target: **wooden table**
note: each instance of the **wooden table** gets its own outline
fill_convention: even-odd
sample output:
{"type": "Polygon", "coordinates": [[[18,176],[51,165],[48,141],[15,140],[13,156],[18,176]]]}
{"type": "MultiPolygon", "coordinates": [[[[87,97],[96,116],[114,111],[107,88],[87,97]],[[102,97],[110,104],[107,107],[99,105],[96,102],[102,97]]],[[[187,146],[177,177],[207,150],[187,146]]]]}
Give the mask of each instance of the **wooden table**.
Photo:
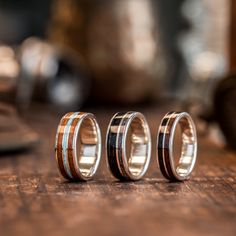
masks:
{"type": "MultiPolygon", "coordinates": [[[[236,235],[236,154],[228,151],[216,145],[208,137],[199,137],[199,148],[198,163],[191,180],[181,183],[171,183],[163,179],[157,167],[154,146],[151,167],[143,180],[137,182],[123,183],[115,180],[107,170],[105,162],[105,154],[103,150],[103,159],[96,178],[92,181],[85,183],[70,183],[64,180],[58,173],[54,157],[54,139],[56,128],[61,117],[51,110],[37,109],[32,110],[26,117],[27,122],[41,135],[41,143],[37,148],[30,152],[0,156],[0,235],[87,235],[180,235],[185,236],[198,235],[217,236],[236,235]]],[[[145,114],[149,122],[154,142],[160,120],[168,108],[151,107],[138,109],[145,114]]],[[[114,110],[106,108],[88,110],[95,113],[101,126],[103,137],[114,110]]]]}

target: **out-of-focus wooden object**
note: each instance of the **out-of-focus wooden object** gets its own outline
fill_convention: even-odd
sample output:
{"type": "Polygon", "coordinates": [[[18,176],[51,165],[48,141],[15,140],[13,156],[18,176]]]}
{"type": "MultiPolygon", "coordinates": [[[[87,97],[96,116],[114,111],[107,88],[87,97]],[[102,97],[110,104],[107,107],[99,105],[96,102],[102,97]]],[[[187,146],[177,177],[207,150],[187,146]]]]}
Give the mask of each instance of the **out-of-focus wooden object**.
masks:
{"type": "Polygon", "coordinates": [[[95,101],[124,103],[125,104],[136,103],[155,98],[159,98],[162,91],[161,89],[164,82],[164,76],[166,69],[166,60],[160,37],[160,31],[157,20],[158,19],[153,10],[153,0],[147,0],[140,1],[128,0],[126,1],[114,0],[109,1],[105,0],[95,1],[79,0],[56,0],[53,6],[52,17],[49,26],[48,36],[51,42],[73,48],[80,55],[88,69],[92,80],[91,96],[95,101]]]}
{"type": "Polygon", "coordinates": [[[214,94],[213,105],[214,103],[214,114],[215,118],[219,125],[224,135],[228,145],[235,150],[236,150],[236,123],[235,125],[236,109],[235,103],[236,97],[236,74],[230,74],[232,75],[228,75],[221,80],[217,85],[214,94]]]}
{"type": "Polygon", "coordinates": [[[39,136],[26,125],[19,117],[14,107],[4,103],[0,103],[0,154],[4,152],[15,152],[20,150],[24,150],[30,148],[36,144],[37,144],[39,140],[39,136]]]}
{"type": "Polygon", "coordinates": [[[236,0],[231,0],[230,13],[230,28],[229,35],[230,33],[229,42],[229,48],[230,54],[229,52],[230,58],[230,71],[236,71],[236,0]]]}

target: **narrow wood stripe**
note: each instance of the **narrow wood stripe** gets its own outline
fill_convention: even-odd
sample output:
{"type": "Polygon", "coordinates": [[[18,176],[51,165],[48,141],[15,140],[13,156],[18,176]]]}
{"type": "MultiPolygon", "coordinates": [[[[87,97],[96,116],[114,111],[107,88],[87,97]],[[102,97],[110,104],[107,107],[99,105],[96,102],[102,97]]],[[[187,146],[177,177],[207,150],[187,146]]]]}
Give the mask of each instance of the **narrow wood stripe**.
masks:
{"type": "Polygon", "coordinates": [[[127,173],[125,167],[125,163],[123,162],[122,153],[122,152],[126,150],[123,150],[124,147],[122,146],[124,137],[124,133],[125,127],[127,123],[130,118],[129,115],[130,115],[134,112],[128,112],[124,114],[119,126],[120,126],[120,129],[118,130],[122,131],[117,134],[116,150],[117,148],[116,154],[118,162],[119,161],[118,165],[120,166],[121,173],[126,180],[129,180],[130,178],[127,173]]]}
{"type": "Polygon", "coordinates": [[[64,167],[63,160],[63,155],[62,144],[64,132],[65,126],[67,125],[69,118],[73,113],[74,112],[69,112],[71,113],[67,113],[61,120],[59,124],[57,132],[56,145],[55,154],[56,152],[56,159],[58,164],[59,170],[63,177],[68,179],[72,179],[71,178],[67,173],[64,167]]]}
{"type": "Polygon", "coordinates": [[[82,117],[85,114],[83,113],[79,113],[76,118],[74,118],[71,124],[68,140],[68,146],[67,153],[69,165],[73,179],[80,180],[82,180],[81,176],[78,173],[79,170],[76,169],[76,165],[75,160],[77,157],[76,155],[75,157],[75,151],[73,147],[73,141],[75,133],[75,130],[77,126],[79,121],[82,117]]]}
{"type": "MultiPolygon", "coordinates": [[[[116,155],[116,146],[117,134],[111,132],[111,128],[110,126],[109,133],[107,139],[107,153],[108,163],[112,174],[115,178],[120,179],[121,179],[122,181],[123,177],[120,172],[116,158],[117,160],[116,155]]],[[[111,125],[112,127],[112,122],[111,125]]]]}
{"type": "Polygon", "coordinates": [[[166,131],[164,140],[163,147],[164,160],[168,174],[170,178],[170,180],[176,180],[176,178],[172,170],[172,166],[170,158],[170,148],[169,150],[170,135],[173,124],[176,118],[176,116],[172,116],[174,117],[169,118],[166,131]]]}
{"type": "Polygon", "coordinates": [[[170,118],[170,117],[175,113],[171,111],[166,114],[162,120],[161,124],[161,128],[159,130],[159,139],[160,141],[158,145],[158,157],[159,161],[160,169],[162,173],[165,178],[170,179],[170,177],[166,167],[164,152],[163,148],[164,146],[165,139],[167,126],[170,118]]]}
{"type": "Polygon", "coordinates": [[[164,140],[163,137],[164,139],[164,134],[160,132],[159,131],[158,146],[158,154],[159,166],[162,174],[165,178],[169,179],[169,178],[168,174],[165,169],[164,162],[163,162],[164,160],[163,151],[162,149],[164,140]]]}
{"type": "Polygon", "coordinates": [[[109,129],[107,140],[107,154],[108,162],[112,175],[116,178],[121,180],[125,180],[126,179],[122,174],[120,171],[118,164],[116,150],[117,152],[117,139],[118,133],[113,133],[112,131],[112,127],[115,126],[119,126],[122,120],[121,118],[117,118],[117,116],[122,116],[126,114],[127,113],[118,113],[113,119],[111,122],[109,129]]]}
{"type": "Polygon", "coordinates": [[[67,173],[70,177],[72,180],[73,178],[69,164],[68,159],[67,148],[68,150],[68,142],[69,134],[71,126],[72,123],[74,118],[76,118],[79,113],[77,112],[76,112],[72,114],[69,119],[64,130],[62,143],[62,147],[63,161],[64,167],[67,173]]]}
{"type": "Polygon", "coordinates": [[[165,127],[164,131],[159,133],[160,142],[158,145],[158,157],[161,171],[164,177],[170,180],[176,180],[176,179],[172,171],[171,167],[169,151],[169,143],[170,131],[173,123],[171,122],[174,121],[176,117],[174,112],[170,111],[172,112],[167,113],[163,119],[161,125],[161,126],[165,126],[165,127]]]}

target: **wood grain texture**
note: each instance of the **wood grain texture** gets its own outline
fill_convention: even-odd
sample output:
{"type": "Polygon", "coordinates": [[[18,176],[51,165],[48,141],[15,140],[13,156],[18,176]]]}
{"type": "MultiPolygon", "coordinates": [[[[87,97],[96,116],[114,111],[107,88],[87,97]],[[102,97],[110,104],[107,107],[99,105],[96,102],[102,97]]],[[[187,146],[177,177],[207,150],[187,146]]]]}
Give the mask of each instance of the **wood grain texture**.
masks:
{"type": "MultiPolygon", "coordinates": [[[[199,152],[197,166],[190,180],[182,183],[171,183],[164,179],[157,168],[154,147],[152,158],[151,167],[143,180],[137,182],[123,183],[114,179],[106,168],[104,147],[103,151],[103,160],[95,179],[86,183],[70,183],[62,178],[58,172],[54,156],[54,140],[57,126],[61,117],[53,112],[36,109],[26,116],[26,120],[42,136],[42,141],[36,150],[18,155],[8,154],[0,157],[0,235],[110,235],[180,235],[184,236],[199,235],[232,235],[236,235],[236,154],[230,152],[215,145],[206,137],[199,137],[199,152]]],[[[138,109],[145,114],[152,132],[152,139],[156,141],[156,135],[161,118],[166,112],[168,108],[152,108],[138,109]]],[[[88,110],[95,113],[101,127],[104,138],[107,126],[111,117],[117,110],[109,110],[103,111],[98,109],[88,110]]]]}

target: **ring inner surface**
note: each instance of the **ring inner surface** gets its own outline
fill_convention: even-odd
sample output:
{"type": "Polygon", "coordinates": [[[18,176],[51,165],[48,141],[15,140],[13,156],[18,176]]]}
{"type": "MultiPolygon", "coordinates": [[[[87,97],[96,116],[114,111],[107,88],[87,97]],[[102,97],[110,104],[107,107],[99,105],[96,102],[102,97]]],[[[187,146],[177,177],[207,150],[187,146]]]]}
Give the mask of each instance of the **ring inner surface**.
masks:
{"type": "Polygon", "coordinates": [[[131,173],[135,176],[139,176],[142,172],[145,166],[145,164],[147,160],[149,148],[148,147],[148,141],[149,143],[147,131],[148,133],[147,127],[143,120],[137,117],[132,120],[132,121],[129,127],[126,139],[126,153],[128,164],[128,168],[131,173]]]}
{"type": "Polygon", "coordinates": [[[180,119],[179,124],[181,129],[182,135],[182,141],[181,158],[180,156],[179,162],[176,169],[177,174],[178,174],[183,177],[188,175],[192,170],[193,165],[194,165],[193,161],[195,154],[195,148],[196,140],[193,128],[191,124],[186,117],[184,117],[180,119]]]}
{"type": "Polygon", "coordinates": [[[77,154],[79,169],[83,176],[89,177],[93,174],[96,163],[98,156],[98,151],[99,139],[97,129],[95,122],[92,118],[86,117],[85,117],[81,124],[80,129],[78,136],[77,143],[77,154]]]}

